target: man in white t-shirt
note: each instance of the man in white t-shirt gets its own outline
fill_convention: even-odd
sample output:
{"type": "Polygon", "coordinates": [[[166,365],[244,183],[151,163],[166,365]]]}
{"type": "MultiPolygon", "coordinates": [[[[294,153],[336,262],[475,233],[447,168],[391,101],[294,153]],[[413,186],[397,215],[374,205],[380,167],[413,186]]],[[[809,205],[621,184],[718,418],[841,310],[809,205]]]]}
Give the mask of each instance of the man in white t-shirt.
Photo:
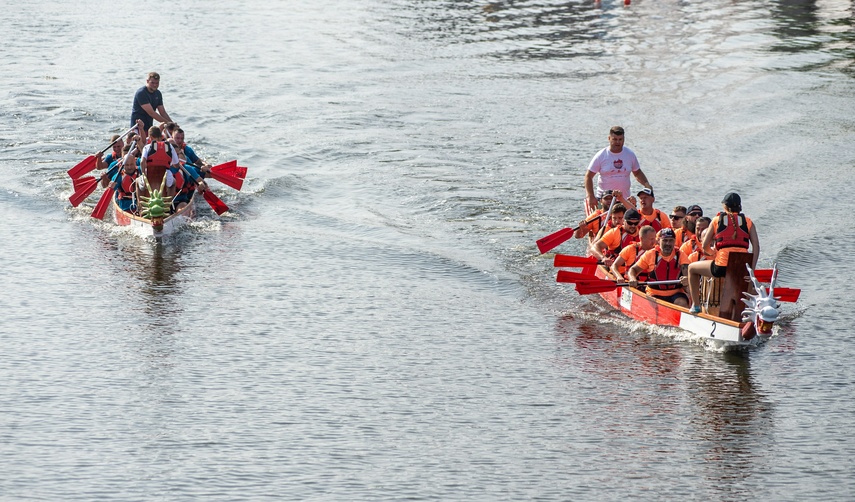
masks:
{"type": "Polygon", "coordinates": [[[598,200],[606,190],[620,190],[624,195],[630,193],[631,184],[630,171],[634,175],[638,182],[647,188],[652,188],[641,169],[637,158],[633,151],[624,146],[624,129],[619,126],[615,126],[610,129],[608,138],[609,146],[599,151],[590,162],[585,177],[585,186],[587,198],[587,203],[593,211],[597,208],[598,200]],[[593,178],[599,173],[596,195],[594,191],[593,178]]]}

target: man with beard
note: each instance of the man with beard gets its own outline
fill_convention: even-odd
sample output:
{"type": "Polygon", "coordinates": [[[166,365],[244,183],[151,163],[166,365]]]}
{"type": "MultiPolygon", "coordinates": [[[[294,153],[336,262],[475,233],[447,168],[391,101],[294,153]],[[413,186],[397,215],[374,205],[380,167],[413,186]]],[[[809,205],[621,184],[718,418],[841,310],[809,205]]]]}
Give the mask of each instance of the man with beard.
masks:
{"type": "Polygon", "coordinates": [[[688,257],[676,248],[676,236],[672,228],[665,228],[658,233],[658,245],[652,249],[644,253],[629,270],[628,277],[630,287],[637,287],[639,274],[648,273],[648,281],[668,281],[680,279],[681,283],[677,284],[647,285],[646,294],[685,308],[689,308],[689,300],[684,288],[688,284],[687,273],[688,257]]]}
{"type": "Polygon", "coordinates": [[[623,248],[639,241],[638,229],[641,217],[637,210],[631,209],[624,214],[623,224],[619,227],[608,231],[600,238],[592,243],[589,247],[591,255],[593,255],[607,267],[611,267],[614,262],[614,258],[620,253],[623,248]]]}
{"type": "MultiPolygon", "coordinates": [[[[633,244],[622,249],[612,265],[611,270],[619,283],[625,281],[624,275],[627,268],[632,266],[637,260],[641,256],[647,251],[653,249],[656,243],[656,231],[650,225],[645,225],[639,229],[639,235],[640,241],[633,244]]],[[[647,280],[646,274],[637,278],[641,281],[647,280]]]]}

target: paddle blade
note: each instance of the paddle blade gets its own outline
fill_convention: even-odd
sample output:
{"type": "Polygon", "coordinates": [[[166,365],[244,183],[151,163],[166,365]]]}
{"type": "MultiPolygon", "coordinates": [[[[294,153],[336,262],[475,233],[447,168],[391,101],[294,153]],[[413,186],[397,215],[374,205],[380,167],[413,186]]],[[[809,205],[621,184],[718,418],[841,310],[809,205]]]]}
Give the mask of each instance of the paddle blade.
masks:
{"type": "Polygon", "coordinates": [[[211,208],[215,211],[217,215],[221,215],[229,210],[228,206],[211,191],[206,189],[203,193],[203,198],[207,201],[211,208]]]}
{"type": "Polygon", "coordinates": [[[557,275],[556,281],[560,283],[576,283],[583,282],[600,281],[597,277],[593,275],[568,271],[560,270],[557,275]]]}
{"type": "Polygon", "coordinates": [[[577,283],[575,288],[578,293],[583,295],[600,293],[612,291],[620,286],[619,284],[611,281],[582,281],[577,283]]]}
{"type": "Polygon", "coordinates": [[[114,188],[110,187],[105,190],[91,214],[92,217],[101,220],[104,216],[110,204],[112,198],[115,192],[114,188]]]}
{"type": "Polygon", "coordinates": [[[237,177],[225,174],[219,172],[215,172],[213,168],[208,172],[214,179],[231,187],[239,191],[241,188],[244,180],[237,177]]]}
{"type": "Polygon", "coordinates": [[[596,257],[586,257],[556,254],[554,258],[554,267],[584,267],[598,264],[596,257]]]}
{"type": "Polygon", "coordinates": [[[88,187],[89,183],[96,180],[96,178],[92,176],[82,177],[84,178],[73,179],[73,190],[76,192],[81,190],[79,189],[88,187]]]}
{"type": "Polygon", "coordinates": [[[90,180],[82,184],[79,189],[72,194],[69,198],[69,200],[72,206],[75,207],[79,206],[86,198],[94,192],[98,185],[98,181],[93,176],[90,180]]]}
{"type": "Polygon", "coordinates": [[[796,302],[799,298],[801,290],[792,288],[777,288],[777,286],[774,290],[774,297],[778,300],[784,302],[796,302]]]}
{"type": "Polygon", "coordinates": [[[94,155],[90,155],[66,172],[73,179],[75,179],[94,170],[97,165],[97,160],[94,155]]]}
{"type": "Polygon", "coordinates": [[[556,247],[571,238],[575,232],[575,229],[571,228],[565,228],[536,241],[537,246],[541,254],[545,253],[556,247]]]}
{"type": "Polygon", "coordinates": [[[760,282],[767,283],[771,282],[772,277],[773,269],[758,269],[754,271],[754,275],[756,279],[760,282]]]}
{"type": "Polygon", "coordinates": [[[214,166],[209,170],[219,174],[224,174],[224,175],[236,177],[241,179],[245,179],[248,169],[247,167],[237,165],[237,160],[214,166]]]}
{"type": "Polygon", "coordinates": [[[230,175],[234,175],[234,171],[236,170],[237,166],[237,160],[233,160],[218,165],[212,166],[210,170],[214,172],[223,173],[230,175]]]}

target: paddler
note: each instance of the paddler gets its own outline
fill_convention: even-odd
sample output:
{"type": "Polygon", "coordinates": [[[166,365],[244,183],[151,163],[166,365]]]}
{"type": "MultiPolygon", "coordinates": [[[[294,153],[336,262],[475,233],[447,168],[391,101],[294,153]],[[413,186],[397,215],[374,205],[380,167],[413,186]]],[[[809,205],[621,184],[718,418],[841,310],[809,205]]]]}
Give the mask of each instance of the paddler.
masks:
{"type": "Polygon", "coordinates": [[[747,252],[750,246],[752,253],[751,268],[755,270],[760,251],[759,239],[753,221],[742,213],[741,198],[736,192],[727,193],[722,201],[724,211],[719,213],[712,219],[708,230],[703,240],[703,252],[711,256],[715,252],[715,260],[699,261],[691,264],[688,269],[689,273],[689,285],[692,303],[690,312],[697,313],[701,311],[699,299],[701,277],[725,277],[727,268],[728,257],[731,252],[747,252]]]}
{"type": "Polygon", "coordinates": [[[629,209],[624,215],[624,220],[621,226],[608,231],[600,238],[592,243],[589,247],[590,253],[603,263],[606,267],[610,267],[614,262],[615,257],[620,253],[623,248],[639,241],[638,229],[641,218],[640,213],[635,209],[629,209]]]}
{"type": "Polygon", "coordinates": [[[634,207],[634,201],[627,200],[619,190],[607,190],[600,200],[600,207],[586,219],[580,222],[574,235],[578,239],[586,237],[596,238],[599,233],[601,226],[601,218],[592,219],[593,216],[607,214],[613,199],[616,199],[615,204],[610,220],[606,224],[606,231],[619,227],[622,223],[625,210],[629,207],[634,207]]]}
{"type": "Polygon", "coordinates": [[[668,216],[663,212],[653,207],[655,200],[654,191],[650,188],[642,188],[637,194],[640,206],[639,211],[643,219],[642,225],[651,225],[657,232],[662,229],[672,227],[668,216]]]}
{"type": "Polygon", "coordinates": [[[628,282],[630,287],[638,287],[639,274],[646,273],[648,281],[665,281],[680,280],[682,284],[675,284],[647,285],[646,294],[682,307],[689,307],[688,298],[683,288],[687,282],[686,278],[688,261],[688,257],[676,248],[676,236],[674,230],[666,227],[658,232],[658,245],[652,249],[645,252],[629,270],[628,275],[628,282]]]}
{"type": "Polygon", "coordinates": [[[142,172],[147,179],[149,184],[153,190],[159,190],[165,177],[167,190],[171,189],[175,180],[168,167],[179,164],[179,159],[175,148],[171,145],[163,140],[161,129],[157,126],[151,126],[149,130],[149,142],[143,149],[140,163],[142,172]]]}
{"type": "Polygon", "coordinates": [[[625,135],[624,129],[620,126],[615,126],[610,129],[608,137],[609,146],[604,148],[597,153],[590,162],[585,177],[585,187],[588,205],[592,212],[598,208],[598,200],[608,190],[619,190],[625,194],[631,193],[630,171],[641,185],[653,190],[641,168],[635,153],[624,145],[625,135]],[[599,173],[596,195],[594,191],[593,178],[599,173]]]}
{"type": "MultiPolygon", "coordinates": [[[[657,232],[649,225],[644,225],[639,230],[639,241],[622,249],[611,266],[611,270],[618,282],[623,282],[625,278],[626,269],[634,265],[641,256],[647,251],[654,248],[656,244],[656,236],[657,232]]],[[[637,276],[639,280],[646,280],[646,274],[637,276]]]]}

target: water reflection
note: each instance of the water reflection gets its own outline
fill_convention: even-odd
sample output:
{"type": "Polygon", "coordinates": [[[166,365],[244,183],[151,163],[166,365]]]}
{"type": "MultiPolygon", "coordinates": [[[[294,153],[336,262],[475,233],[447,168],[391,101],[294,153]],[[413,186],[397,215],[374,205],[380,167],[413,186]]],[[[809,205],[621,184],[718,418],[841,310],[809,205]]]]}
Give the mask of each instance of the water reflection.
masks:
{"type": "MultiPolygon", "coordinates": [[[[773,424],[773,405],[757,384],[751,371],[750,352],[710,353],[697,347],[654,335],[634,333],[617,325],[582,321],[567,316],[558,321],[555,332],[560,351],[573,350],[561,360],[565,365],[580,367],[592,396],[586,400],[593,405],[586,413],[597,417],[604,435],[617,437],[656,438],[657,448],[692,459],[692,465],[701,470],[709,490],[738,498],[751,494],[734,481],[743,481],[764,470],[773,424]]],[[[630,472],[640,466],[625,465],[621,468],[630,472]]],[[[626,451],[616,455],[625,458],[626,451]]]]}
{"type": "Polygon", "coordinates": [[[750,367],[750,352],[737,352],[722,354],[704,354],[689,362],[685,371],[687,378],[687,393],[698,410],[692,418],[694,439],[698,440],[699,455],[703,457],[707,465],[705,471],[711,486],[728,486],[728,493],[733,495],[731,482],[750,478],[754,472],[763,472],[765,453],[769,448],[767,431],[771,431],[773,426],[772,412],[773,405],[755,383],[750,367]]]}

